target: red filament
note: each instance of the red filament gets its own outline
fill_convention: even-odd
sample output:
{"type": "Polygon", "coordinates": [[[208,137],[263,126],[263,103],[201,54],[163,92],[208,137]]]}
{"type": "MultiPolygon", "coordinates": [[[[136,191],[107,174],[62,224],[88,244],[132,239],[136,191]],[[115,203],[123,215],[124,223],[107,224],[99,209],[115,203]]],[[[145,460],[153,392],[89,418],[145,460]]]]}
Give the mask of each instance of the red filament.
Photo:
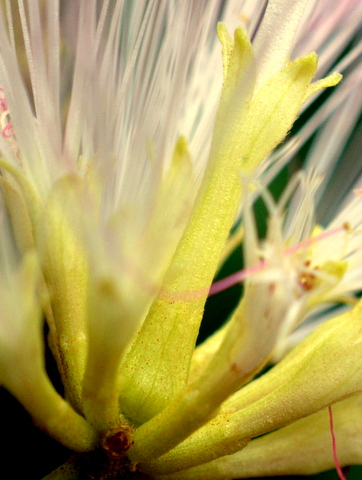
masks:
{"type": "Polygon", "coordinates": [[[338,459],[337,452],[336,439],[334,430],[333,419],[332,407],[330,405],[328,408],[329,413],[330,429],[332,441],[333,459],[334,459],[335,467],[337,471],[339,479],[342,480],[347,480],[342,470],[338,459]]]}

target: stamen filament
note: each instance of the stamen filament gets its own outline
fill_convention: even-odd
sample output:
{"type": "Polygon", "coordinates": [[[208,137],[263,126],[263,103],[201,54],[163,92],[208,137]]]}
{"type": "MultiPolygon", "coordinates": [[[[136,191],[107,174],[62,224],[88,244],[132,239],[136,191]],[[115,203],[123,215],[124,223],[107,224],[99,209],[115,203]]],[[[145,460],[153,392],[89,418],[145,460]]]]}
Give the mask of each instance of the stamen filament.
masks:
{"type": "Polygon", "coordinates": [[[332,442],[333,457],[338,476],[340,480],[347,480],[347,479],[342,470],[338,459],[337,452],[336,439],[334,429],[333,420],[333,416],[332,407],[328,406],[329,415],[330,427],[332,442]]]}

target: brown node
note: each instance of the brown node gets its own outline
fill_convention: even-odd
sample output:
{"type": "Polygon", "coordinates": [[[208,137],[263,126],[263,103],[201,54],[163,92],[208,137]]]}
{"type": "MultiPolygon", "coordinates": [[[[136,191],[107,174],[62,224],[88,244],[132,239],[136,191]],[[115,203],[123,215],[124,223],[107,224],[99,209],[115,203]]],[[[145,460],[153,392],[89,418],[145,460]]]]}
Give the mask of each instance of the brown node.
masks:
{"type": "Polygon", "coordinates": [[[131,462],[127,457],[126,453],[133,444],[132,435],[133,428],[126,424],[121,424],[109,430],[103,437],[98,448],[93,451],[80,456],[80,469],[79,480],[147,480],[152,478],[137,469],[137,465],[131,462]]]}
{"type": "Polygon", "coordinates": [[[127,424],[123,424],[110,429],[107,433],[102,440],[102,447],[107,456],[121,458],[119,457],[124,456],[129,449],[133,444],[131,428],[127,424]]]}

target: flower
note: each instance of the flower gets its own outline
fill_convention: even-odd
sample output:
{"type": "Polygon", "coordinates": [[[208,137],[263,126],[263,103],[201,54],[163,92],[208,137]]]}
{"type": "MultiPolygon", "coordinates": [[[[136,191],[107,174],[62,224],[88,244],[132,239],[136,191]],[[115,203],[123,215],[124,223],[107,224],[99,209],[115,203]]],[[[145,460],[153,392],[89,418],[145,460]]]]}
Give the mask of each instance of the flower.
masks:
{"type": "MultiPolygon", "coordinates": [[[[271,153],[284,140],[298,115],[316,93],[341,81],[339,72],[325,76],[356,31],[362,11],[358,2],[348,2],[325,22],[323,2],[271,0],[264,11],[249,12],[245,1],[246,28],[239,26],[232,37],[227,26],[235,17],[236,1],[154,2],[27,0],[0,8],[0,68],[2,229],[0,247],[2,275],[0,302],[0,382],[23,404],[39,427],[77,454],[54,475],[92,476],[99,478],[126,478],[143,473],[168,478],[230,478],[245,475],[236,465],[239,457],[253,468],[247,445],[252,438],[269,432],[270,444],[296,430],[303,440],[311,414],[360,392],[360,305],[322,325],[279,362],[292,343],[292,331],[337,301],[351,300],[360,286],[359,216],[354,215],[359,199],[348,200],[341,216],[323,227],[315,226],[315,194],[337,161],[333,157],[319,166],[311,156],[305,173],[298,174],[276,203],[266,190],[268,183],[322,122],[326,122],[318,143],[323,146],[323,132],[332,132],[334,119],[350,110],[348,101],[360,86],[360,69],[353,63],[360,50],[357,45],[340,63],[348,89],[336,90],[297,134],[278,151],[271,153]],[[236,243],[230,233],[235,222],[241,225],[247,274],[244,296],[224,327],[195,350],[195,344],[208,293],[222,256],[236,243]],[[56,392],[44,368],[42,314],[46,317],[50,346],[64,386],[64,397],[56,392]],[[260,194],[270,211],[266,241],[258,240],[251,205],[260,194]],[[302,48],[309,38],[322,51],[320,70],[316,54],[302,48]],[[252,380],[272,359],[280,363],[258,379],[252,380]],[[223,65],[223,84],[214,69],[220,55],[223,65]],[[222,54],[212,32],[221,16],[226,22],[217,25],[222,54]],[[328,46],[327,36],[341,30],[335,41],[328,46]],[[291,61],[292,47],[303,54],[291,61]]],[[[324,447],[314,462],[320,469],[330,466],[324,447]]],[[[354,123],[350,120],[337,146],[342,147],[354,123]]],[[[337,407],[337,426],[349,421],[337,407]]],[[[259,452],[259,439],[250,441],[251,451],[259,452]]],[[[356,402],[342,403],[354,412],[356,402]]],[[[283,472],[292,471],[285,461],[283,472]]]]}

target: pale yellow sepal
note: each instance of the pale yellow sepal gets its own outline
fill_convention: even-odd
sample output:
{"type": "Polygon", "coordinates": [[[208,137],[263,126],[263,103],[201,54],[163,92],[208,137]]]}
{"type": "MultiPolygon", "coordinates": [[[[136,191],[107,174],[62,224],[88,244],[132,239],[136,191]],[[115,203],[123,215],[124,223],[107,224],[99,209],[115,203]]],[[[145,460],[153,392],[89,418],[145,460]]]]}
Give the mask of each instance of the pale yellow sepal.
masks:
{"type": "Polygon", "coordinates": [[[115,278],[92,278],[89,283],[87,308],[88,314],[88,332],[89,344],[83,389],[83,406],[85,416],[95,429],[103,433],[120,423],[119,402],[120,383],[119,378],[119,368],[125,351],[140,319],[131,318],[131,312],[127,311],[127,300],[123,298],[115,278]]]}
{"type": "MultiPolygon", "coordinates": [[[[215,157],[215,152],[222,148],[225,143],[230,144],[231,139],[231,135],[235,135],[233,127],[236,121],[239,134],[240,118],[245,112],[245,106],[252,96],[255,79],[255,74],[253,49],[245,29],[241,27],[235,30],[233,40],[230,36],[224,23],[218,23],[218,35],[222,45],[223,73],[224,78],[220,101],[215,121],[211,151],[209,160],[209,164],[213,162],[215,157]]],[[[238,158],[238,168],[240,168],[240,158],[238,158]]],[[[210,171],[212,165],[209,165],[208,170],[210,171]]]]}
{"type": "Polygon", "coordinates": [[[161,282],[169,265],[190,213],[195,195],[193,171],[193,165],[186,138],[181,135],[176,142],[170,164],[163,177],[159,179],[159,185],[152,205],[148,212],[149,220],[139,247],[148,261],[145,265],[145,278],[152,283],[152,292],[148,291],[154,298],[161,287],[161,282]],[[155,241],[156,237],[158,245],[157,250],[162,248],[162,260],[158,262],[157,251],[154,257],[150,247],[155,241]]]}
{"type": "Polygon", "coordinates": [[[257,166],[284,138],[292,126],[304,101],[304,97],[317,68],[317,55],[312,53],[290,63],[263,85],[253,97],[247,109],[246,115],[240,119],[238,144],[242,158],[242,167],[247,171],[257,166]]]}
{"type": "Polygon", "coordinates": [[[217,31],[218,37],[222,45],[222,53],[223,69],[224,81],[226,81],[228,77],[228,69],[230,60],[234,47],[233,40],[230,35],[225,24],[220,22],[217,27],[217,31]]]}
{"type": "MultiPolygon", "coordinates": [[[[20,253],[24,254],[37,247],[37,243],[39,239],[38,231],[39,221],[42,218],[43,206],[32,185],[20,169],[9,163],[0,159],[0,166],[3,170],[2,177],[0,177],[0,185],[3,195],[11,223],[16,243],[20,253]]],[[[61,364],[59,353],[54,346],[52,340],[54,336],[55,328],[53,316],[49,300],[49,294],[43,297],[43,305],[44,311],[50,331],[49,335],[50,345],[54,356],[57,360],[59,366],[61,364]]],[[[42,289],[46,289],[43,275],[41,281],[42,289]]]]}
{"type": "Polygon", "coordinates": [[[241,173],[249,172],[258,165],[275,146],[282,141],[292,126],[305,99],[309,87],[317,67],[317,55],[312,53],[287,64],[284,68],[274,75],[256,92],[252,91],[254,73],[252,61],[252,51],[242,30],[238,29],[235,33],[234,48],[230,48],[230,40],[224,28],[221,29],[225,62],[230,58],[226,71],[224,66],[225,79],[218,113],[216,119],[215,129],[211,154],[211,161],[216,162],[219,166],[224,163],[230,168],[236,163],[241,173]]]}
{"type": "Polygon", "coordinates": [[[33,228],[29,212],[21,192],[17,187],[14,181],[0,177],[0,187],[2,191],[11,220],[14,233],[17,245],[20,251],[23,253],[34,248],[34,235],[33,228]]]}
{"type": "Polygon", "coordinates": [[[14,231],[19,248],[22,250],[32,247],[36,238],[38,221],[42,214],[42,207],[40,199],[37,194],[32,185],[21,170],[12,164],[4,160],[0,159],[0,169],[2,169],[4,178],[1,183],[9,212],[15,231],[14,231]],[[21,232],[21,222],[24,221],[24,232],[21,232]]]}
{"type": "MultiPolygon", "coordinates": [[[[152,307],[136,338],[134,343],[121,368],[122,390],[120,401],[122,412],[137,424],[143,423],[162,409],[165,405],[179,390],[181,385],[186,382],[189,362],[192,353],[184,348],[183,341],[188,342],[189,334],[194,336],[198,333],[196,328],[184,338],[184,325],[178,320],[185,316],[189,310],[189,304],[183,301],[185,294],[187,299],[188,291],[174,297],[171,291],[169,298],[161,299],[152,307]],[[164,305],[172,315],[168,323],[162,316],[161,311],[164,305]]],[[[189,192],[192,182],[192,172],[190,155],[185,137],[180,137],[175,146],[170,166],[162,183],[153,214],[155,216],[151,229],[147,234],[151,237],[154,229],[164,228],[163,220],[165,208],[173,208],[172,204],[168,207],[165,202],[184,202],[183,216],[188,214],[190,198],[189,192]]],[[[185,224],[185,217],[173,219],[179,224],[182,229],[185,224]]],[[[172,275],[172,280],[180,273],[178,269],[172,275]]],[[[200,299],[194,300],[200,304],[200,299]]]]}
{"type": "Polygon", "coordinates": [[[331,87],[337,85],[342,79],[343,78],[341,74],[337,72],[335,72],[330,75],[309,85],[306,94],[304,98],[303,103],[312,95],[321,90],[325,88],[331,87]]]}
{"type": "Polygon", "coordinates": [[[225,79],[211,148],[209,165],[204,177],[193,212],[166,276],[160,296],[154,303],[127,361],[123,372],[125,394],[122,400],[127,414],[137,423],[145,422],[167,405],[186,383],[191,359],[208,289],[217,268],[221,254],[239,206],[241,197],[240,175],[252,172],[288,132],[297,116],[317,67],[317,56],[312,53],[289,64],[271,78],[255,93],[253,87],[252,47],[244,29],[236,29],[233,44],[222,24],[219,28],[219,34],[223,43],[224,73],[225,79]],[[136,374],[142,359],[148,357],[141,376],[136,374]]]}
{"type": "Polygon", "coordinates": [[[54,186],[46,202],[41,220],[38,225],[39,238],[38,243],[42,264],[42,268],[47,286],[49,290],[55,326],[55,338],[51,339],[53,348],[57,349],[60,361],[59,367],[67,397],[72,404],[78,411],[82,411],[82,386],[87,350],[86,327],[86,307],[88,268],[87,261],[76,233],[67,216],[67,208],[77,208],[76,194],[78,179],[71,177],[65,177],[54,186]]]}
{"type": "Polygon", "coordinates": [[[222,48],[223,70],[224,80],[221,103],[232,96],[237,94],[236,90],[246,88],[241,83],[243,79],[244,81],[253,57],[253,50],[247,33],[244,28],[237,28],[234,33],[234,39],[231,38],[224,23],[219,23],[217,30],[219,39],[222,44],[222,48]]]}
{"type": "MultiPolygon", "coordinates": [[[[251,441],[245,449],[232,455],[228,455],[200,466],[165,476],[155,477],[173,480],[229,480],[237,478],[243,478],[288,475],[309,475],[318,473],[335,467],[333,453],[328,408],[297,421],[281,429],[251,441]]],[[[334,431],[336,438],[338,459],[341,466],[362,464],[362,398],[361,393],[333,405],[332,410],[334,431]]]]}
{"type": "MultiPolygon", "coordinates": [[[[7,181],[13,184],[13,187],[19,189],[26,205],[28,212],[34,231],[34,235],[36,235],[37,222],[42,213],[42,208],[40,199],[32,184],[20,169],[11,163],[10,163],[5,160],[0,159],[0,169],[4,170],[4,176],[7,181]]],[[[15,209],[13,214],[16,215],[15,209]]],[[[19,220],[15,220],[16,223],[19,220]]],[[[19,242],[21,243],[25,240],[19,242]]]]}

